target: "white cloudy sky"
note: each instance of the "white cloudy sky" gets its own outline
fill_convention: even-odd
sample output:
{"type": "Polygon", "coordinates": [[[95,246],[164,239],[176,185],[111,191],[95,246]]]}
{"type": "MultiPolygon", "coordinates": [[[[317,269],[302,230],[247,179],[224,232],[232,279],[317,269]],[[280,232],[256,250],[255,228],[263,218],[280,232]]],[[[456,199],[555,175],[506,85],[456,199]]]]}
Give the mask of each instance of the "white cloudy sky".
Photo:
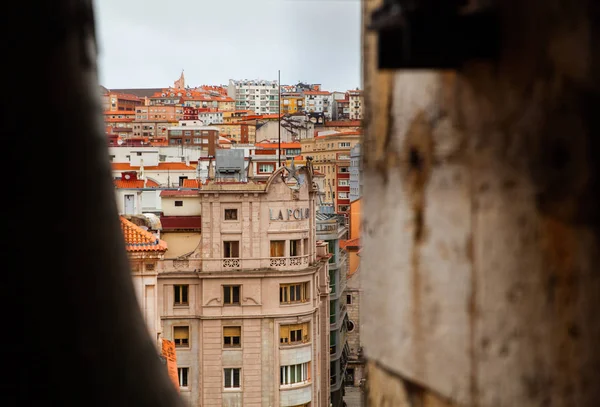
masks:
{"type": "Polygon", "coordinates": [[[229,79],[277,79],[277,70],[281,70],[282,84],[293,84],[298,82],[321,83],[326,90],[345,90],[361,87],[360,48],[360,0],[95,0],[96,27],[99,46],[98,67],[100,84],[109,88],[165,87],[173,84],[183,69],[189,86],[227,84],[229,79]]]}

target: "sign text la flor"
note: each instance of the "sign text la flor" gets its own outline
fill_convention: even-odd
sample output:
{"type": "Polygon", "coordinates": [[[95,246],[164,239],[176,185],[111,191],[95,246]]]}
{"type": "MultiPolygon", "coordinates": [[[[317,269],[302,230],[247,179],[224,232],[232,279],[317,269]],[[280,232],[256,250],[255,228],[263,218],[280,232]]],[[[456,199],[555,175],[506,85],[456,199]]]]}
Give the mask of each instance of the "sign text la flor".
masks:
{"type": "Polygon", "coordinates": [[[298,220],[310,219],[310,208],[297,208],[295,209],[286,209],[288,210],[282,209],[279,210],[275,209],[269,209],[269,214],[270,220],[275,221],[298,220]]]}

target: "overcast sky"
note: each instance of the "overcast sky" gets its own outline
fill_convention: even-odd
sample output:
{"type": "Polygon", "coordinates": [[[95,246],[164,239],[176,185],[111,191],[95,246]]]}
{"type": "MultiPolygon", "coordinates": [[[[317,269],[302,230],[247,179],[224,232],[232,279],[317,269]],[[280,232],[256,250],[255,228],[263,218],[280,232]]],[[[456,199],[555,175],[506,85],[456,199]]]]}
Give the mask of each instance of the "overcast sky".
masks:
{"type": "Polygon", "coordinates": [[[360,0],[95,0],[96,27],[99,46],[98,65],[100,84],[108,88],[156,88],[172,86],[183,68],[188,86],[227,84],[229,79],[262,79],[275,80],[280,68],[282,84],[309,83],[321,83],[324,89],[341,91],[361,87],[360,44],[360,0]]]}

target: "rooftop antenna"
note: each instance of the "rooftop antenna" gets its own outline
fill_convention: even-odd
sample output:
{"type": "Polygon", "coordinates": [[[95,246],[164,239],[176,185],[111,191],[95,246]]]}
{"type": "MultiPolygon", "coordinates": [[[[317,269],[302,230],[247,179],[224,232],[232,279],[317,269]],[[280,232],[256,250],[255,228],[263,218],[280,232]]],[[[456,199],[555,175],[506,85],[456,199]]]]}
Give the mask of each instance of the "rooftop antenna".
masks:
{"type": "Polygon", "coordinates": [[[281,166],[281,91],[280,70],[278,70],[278,159],[279,169],[281,166]]]}

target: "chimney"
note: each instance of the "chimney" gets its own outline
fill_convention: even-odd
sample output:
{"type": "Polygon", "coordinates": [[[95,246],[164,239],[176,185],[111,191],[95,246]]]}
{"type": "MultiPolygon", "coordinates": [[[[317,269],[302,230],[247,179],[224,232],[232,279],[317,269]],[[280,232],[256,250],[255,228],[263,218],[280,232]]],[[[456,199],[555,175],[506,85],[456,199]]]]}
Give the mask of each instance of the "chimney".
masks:
{"type": "Polygon", "coordinates": [[[209,159],[208,174],[208,179],[210,180],[214,180],[215,176],[215,171],[213,159],[212,155],[209,159]]]}
{"type": "Polygon", "coordinates": [[[146,187],[146,179],[144,171],[143,160],[144,159],[140,159],[139,180],[140,179],[144,181],[144,185],[142,186],[146,187]]]}
{"type": "Polygon", "coordinates": [[[247,180],[249,181],[253,179],[254,177],[253,167],[252,158],[250,155],[248,159],[247,176],[247,180]]]}
{"type": "Polygon", "coordinates": [[[185,160],[185,162],[186,166],[190,166],[190,160],[189,155],[190,154],[186,155],[185,160]]]}

